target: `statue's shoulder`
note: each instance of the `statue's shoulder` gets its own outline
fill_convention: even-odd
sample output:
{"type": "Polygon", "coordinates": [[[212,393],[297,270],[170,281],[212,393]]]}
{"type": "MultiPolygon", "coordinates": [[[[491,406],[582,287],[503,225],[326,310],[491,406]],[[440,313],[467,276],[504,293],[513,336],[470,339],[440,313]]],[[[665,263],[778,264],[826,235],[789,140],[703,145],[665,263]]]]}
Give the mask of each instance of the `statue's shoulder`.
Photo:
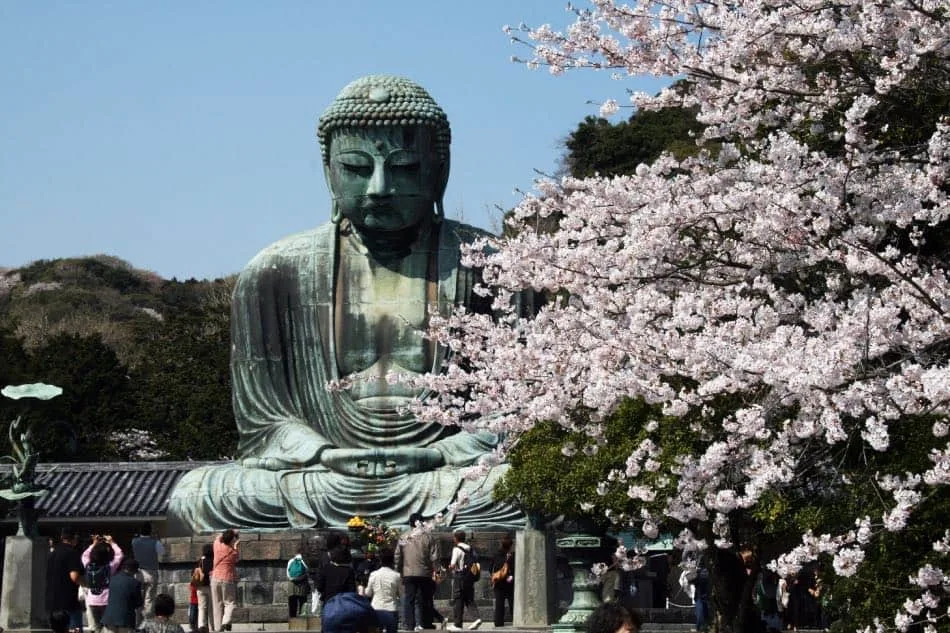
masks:
{"type": "Polygon", "coordinates": [[[481,238],[487,238],[496,237],[493,233],[480,228],[453,220],[444,219],[444,230],[455,236],[459,243],[469,244],[481,238]]]}
{"type": "Polygon", "coordinates": [[[332,247],[336,226],[330,222],[319,227],[290,235],[282,238],[262,249],[248,264],[245,268],[245,272],[278,267],[296,267],[306,258],[313,256],[315,251],[325,250],[329,251],[332,247]]]}

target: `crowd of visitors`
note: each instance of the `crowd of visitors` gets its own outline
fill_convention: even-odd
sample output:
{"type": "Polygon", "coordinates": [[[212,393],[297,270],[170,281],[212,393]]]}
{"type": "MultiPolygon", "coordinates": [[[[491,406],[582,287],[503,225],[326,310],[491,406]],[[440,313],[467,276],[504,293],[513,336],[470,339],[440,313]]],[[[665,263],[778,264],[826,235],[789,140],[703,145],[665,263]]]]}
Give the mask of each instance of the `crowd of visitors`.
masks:
{"type": "Polygon", "coordinates": [[[90,544],[80,554],[78,533],[71,528],[62,528],[59,541],[51,543],[46,572],[46,603],[50,628],[56,633],[81,633],[84,625],[83,616],[85,611],[85,627],[95,633],[131,633],[138,630],[147,633],[183,633],[183,629],[169,620],[176,608],[172,596],[157,593],[158,562],[164,551],[160,542],[152,536],[150,524],[146,523],[130,545],[131,554],[124,552],[109,534],[93,534],[90,544]],[[148,567],[142,567],[143,558],[148,567]]]}
{"type": "MultiPolygon", "coordinates": [[[[443,553],[437,533],[414,529],[401,537],[395,547],[351,549],[350,536],[341,531],[328,534],[325,548],[315,551],[303,545],[287,563],[288,617],[322,613],[325,633],[337,633],[327,622],[371,624],[381,633],[396,633],[400,628],[417,632],[427,629],[464,630],[476,630],[482,623],[475,594],[476,583],[486,571],[494,599],[493,624],[502,628],[513,611],[516,564],[512,536],[502,537],[498,550],[484,560],[465,531],[455,531],[451,550],[443,553]],[[435,608],[436,587],[447,580],[451,585],[451,618],[447,618],[435,608]]],[[[822,607],[828,600],[819,574],[811,568],[784,579],[759,564],[751,549],[742,549],[736,554],[723,550],[713,552],[709,561],[702,555],[687,555],[676,561],[669,553],[652,555],[648,567],[634,572],[614,563],[606,569],[600,595],[606,606],[592,626],[637,629],[636,609],[645,607],[694,605],[697,632],[710,628],[713,577],[731,587],[727,597],[717,593],[720,609],[740,633],[777,633],[782,630],[828,628],[828,617],[822,607]]],[[[65,528],[58,542],[51,542],[48,561],[46,599],[51,629],[81,633],[83,625],[94,633],[130,633],[138,629],[153,633],[179,633],[180,628],[170,622],[176,604],[170,596],[157,593],[158,564],[164,550],[146,522],[126,553],[108,534],[95,534],[86,548],[79,550],[77,533],[65,528]]],[[[189,630],[199,633],[231,631],[237,593],[240,535],[237,529],[226,529],[205,545],[193,568],[188,613],[189,630]]],[[[424,517],[415,513],[410,519],[414,528],[421,526],[424,517]]]]}
{"type": "MultiPolygon", "coordinates": [[[[150,633],[182,633],[183,629],[169,620],[175,609],[173,597],[157,593],[159,560],[164,554],[162,543],[152,534],[151,525],[146,522],[131,542],[130,552],[126,552],[107,534],[94,534],[89,545],[80,554],[78,533],[71,528],[63,528],[58,542],[51,541],[46,573],[46,603],[50,626],[55,631],[61,628],[72,633],[81,633],[84,627],[94,633],[130,633],[135,630],[150,633]]],[[[205,545],[192,573],[191,596],[188,607],[190,630],[202,632],[231,630],[231,617],[235,606],[239,536],[237,530],[228,529],[214,539],[214,543],[205,545]]]]}
{"type": "MultiPolygon", "coordinates": [[[[341,532],[328,534],[324,548],[317,553],[308,553],[304,547],[287,562],[288,612],[289,617],[321,613],[324,631],[334,633],[327,623],[327,609],[331,609],[336,619],[349,612],[352,619],[365,620],[366,614],[359,615],[359,605],[367,606],[380,633],[395,633],[400,629],[419,632],[428,629],[463,630],[465,614],[469,616],[467,630],[477,629],[483,623],[475,599],[475,584],[483,574],[480,554],[465,531],[454,532],[452,550],[443,551],[437,534],[426,530],[414,529],[404,534],[392,548],[386,544],[362,552],[351,547],[349,535],[341,532]],[[449,619],[435,608],[435,597],[438,587],[443,581],[451,584],[452,615],[449,619]]],[[[489,574],[495,604],[493,620],[496,627],[503,627],[512,614],[516,568],[512,537],[505,536],[493,556],[486,558],[485,572],[489,574]]],[[[410,517],[411,528],[419,528],[425,519],[418,512],[410,517]]]]}
{"type": "MultiPolygon", "coordinates": [[[[304,546],[287,563],[288,617],[325,611],[332,604],[340,613],[366,602],[381,633],[396,633],[402,622],[407,630],[437,629],[462,630],[465,614],[469,615],[467,629],[475,630],[483,623],[475,599],[475,586],[482,574],[480,555],[464,531],[455,532],[452,550],[443,553],[438,535],[428,530],[414,530],[404,535],[394,547],[369,548],[365,553],[352,550],[349,534],[334,531],[326,537],[326,547],[314,552],[304,546]],[[451,584],[452,622],[435,608],[436,588],[445,581],[451,584]]],[[[176,633],[169,620],[175,606],[170,596],[158,593],[159,562],[165,552],[160,540],[153,535],[150,523],[144,524],[126,552],[108,534],[94,535],[86,548],[78,549],[79,535],[67,527],[58,542],[51,542],[47,574],[47,609],[51,628],[60,624],[64,616],[68,632],[81,633],[83,626],[95,633],[126,633],[147,628],[154,633],[176,633]]],[[[204,546],[192,570],[187,608],[189,629],[198,633],[230,631],[237,597],[238,567],[240,559],[240,533],[235,529],[226,529],[204,546]]],[[[502,627],[512,614],[516,568],[512,538],[506,535],[494,555],[485,559],[495,603],[493,617],[495,627],[502,627]]],[[[422,525],[423,517],[416,513],[409,518],[414,529],[422,525]]]]}

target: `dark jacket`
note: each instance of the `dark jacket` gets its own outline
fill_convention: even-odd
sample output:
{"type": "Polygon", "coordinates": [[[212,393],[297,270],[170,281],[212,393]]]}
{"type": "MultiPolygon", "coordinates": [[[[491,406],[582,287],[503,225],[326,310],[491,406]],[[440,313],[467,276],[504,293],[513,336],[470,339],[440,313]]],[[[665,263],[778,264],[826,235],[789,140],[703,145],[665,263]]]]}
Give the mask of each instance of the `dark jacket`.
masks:
{"type": "Polygon", "coordinates": [[[320,568],[317,577],[316,584],[316,588],[319,592],[325,604],[329,599],[338,594],[343,593],[356,593],[355,571],[351,565],[330,563],[320,568]]]}
{"type": "Polygon", "coordinates": [[[48,613],[57,610],[65,610],[71,612],[79,610],[78,591],[78,584],[72,581],[70,577],[70,572],[77,572],[81,578],[84,572],[80,552],[66,543],[58,543],[48,559],[47,568],[46,604],[48,613]]]}
{"type": "Polygon", "coordinates": [[[377,558],[374,557],[369,559],[364,559],[355,565],[355,573],[357,583],[364,586],[367,584],[369,575],[381,567],[381,561],[377,558]]]}
{"type": "Polygon", "coordinates": [[[112,577],[110,582],[108,603],[102,617],[101,623],[108,627],[129,627],[134,628],[136,624],[135,610],[143,606],[142,586],[140,581],[124,570],[112,577]]]}
{"type": "Polygon", "coordinates": [[[376,628],[379,624],[378,617],[371,605],[369,600],[354,593],[341,593],[325,603],[322,614],[322,633],[356,633],[376,628]]]}

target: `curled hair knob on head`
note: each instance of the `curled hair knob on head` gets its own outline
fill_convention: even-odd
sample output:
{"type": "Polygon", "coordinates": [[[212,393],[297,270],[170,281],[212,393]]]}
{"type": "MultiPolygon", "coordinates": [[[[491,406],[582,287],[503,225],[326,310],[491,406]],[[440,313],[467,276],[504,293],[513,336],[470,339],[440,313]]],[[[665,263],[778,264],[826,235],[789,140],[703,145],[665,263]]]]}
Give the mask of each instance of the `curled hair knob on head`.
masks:
{"type": "Polygon", "coordinates": [[[442,159],[447,162],[451,135],[448,119],[443,110],[425,89],[407,78],[389,75],[372,75],[359,78],[347,84],[319,119],[317,133],[321,147],[324,164],[329,165],[329,146],[330,134],[337,129],[346,128],[395,127],[422,126],[434,129],[436,149],[442,159]]]}

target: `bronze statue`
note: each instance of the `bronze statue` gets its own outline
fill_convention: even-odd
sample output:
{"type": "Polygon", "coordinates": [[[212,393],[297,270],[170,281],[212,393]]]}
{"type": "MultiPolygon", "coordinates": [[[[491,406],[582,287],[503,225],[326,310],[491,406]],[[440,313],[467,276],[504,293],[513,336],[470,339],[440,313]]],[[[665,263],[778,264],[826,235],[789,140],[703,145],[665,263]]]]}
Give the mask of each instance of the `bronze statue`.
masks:
{"type": "Polygon", "coordinates": [[[464,481],[461,472],[495,447],[499,437],[419,422],[402,407],[420,395],[403,383],[386,380],[389,373],[439,372],[447,351],[424,337],[430,309],[446,315],[459,303],[477,311],[487,309],[472,292],[475,274],[459,265],[460,245],[483,234],[480,230],[444,218],[442,200],[448,178],[450,130],[446,115],[423,88],[405,78],[369,75],[347,85],[321,118],[318,127],[326,179],[333,198],[331,223],[281,240],[259,252],[239,277],[232,304],[232,358],[233,404],[240,437],[238,462],[193,470],[178,483],[169,504],[169,525],[172,532],[191,533],[235,526],[267,528],[344,526],[351,516],[380,516],[388,524],[404,525],[413,511],[429,516],[443,511],[462,494],[472,500],[448,520],[456,525],[517,527],[524,521],[517,509],[491,501],[492,483],[505,467],[497,467],[487,482],[464,481]],[[328,390],[327,383],[340,380],[351,386],[346,390],[328,390]]]}

